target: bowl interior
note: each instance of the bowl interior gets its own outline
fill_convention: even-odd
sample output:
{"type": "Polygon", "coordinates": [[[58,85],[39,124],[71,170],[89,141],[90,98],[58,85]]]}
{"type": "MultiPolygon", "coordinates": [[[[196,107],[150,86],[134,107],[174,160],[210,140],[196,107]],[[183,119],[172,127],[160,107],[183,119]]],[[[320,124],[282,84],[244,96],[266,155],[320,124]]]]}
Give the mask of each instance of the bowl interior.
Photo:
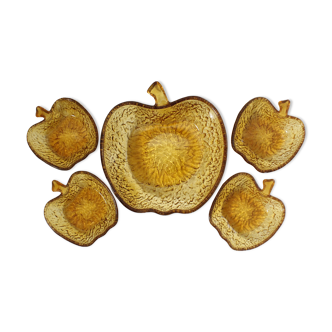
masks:
{"type": "Polygon", "coordinates": [[[182,212],[190,212],[208,199],[214,190],[215,184],[219,182],[225,165],[227,148],[224,127],[220,116],[213,106],[200,98],[195,99],[185,99],[162,108],[155,108],[145,105],[134,103],[121,104],[111,111],[104,124],[102,136],[102,160],[105,173],[115,192],[123,203],[133,210],[154,210],[163,214],[171,211],[182,212]]]}

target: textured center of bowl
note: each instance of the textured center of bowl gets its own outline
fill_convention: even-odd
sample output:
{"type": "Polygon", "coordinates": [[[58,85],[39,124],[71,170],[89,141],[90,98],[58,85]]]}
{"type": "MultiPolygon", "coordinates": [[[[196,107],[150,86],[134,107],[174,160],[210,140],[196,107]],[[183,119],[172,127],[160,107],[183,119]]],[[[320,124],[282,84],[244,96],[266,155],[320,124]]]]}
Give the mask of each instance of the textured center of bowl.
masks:
{"type": "Polygon", "coordinates": [[[261,158],[265,158],[273,155],[279,150],[283,147],[285,140],[285,131],[280,127],[278,123],[271,122],[271,119],[258,118],[250,121],[246,127],[243,132],[243,141],[257,156],[261,158]]]}
{"type": "Polygon", "coordinates": [[[71,156],[82,149],[85,148],[88,142],[88,132],[82,121],[72,116],[68,116],[60,122],[56,128],[50,132],[48,139],[49,139],[49,144],[54,153],[55,153],[61,157],[66,158],[71,156]]]}
{"type": "Polygon", "coordinates": [[[84,231],[89,229],[99,222],[105,219],[107,211],[107,207],[105,202],[103,198],[96,190],[89,188],[83,188],[77,195],[65,208],[64,211],[66,217],[70,223],[78,229],[84,231]]]}
{"type": "Polygon", "coordinates": [[[149,125],[136,129],[129,138],[128,145],[128,162],[134,177],[139,181],[151,185],[162,187],[178,184],[190,178],[198,169],[202,160],[203,152],[203,145],[200,132],[194,124],[187,122],[165,125],[149,125]]]}
{"type": "Polygon", "coordinates": [[[223,204],[222,211],[223,216],[225,217],[232,228],[239,233],[244,233],[249,232],[253,230],[259,226],[264,220],[267,214],[263,204],[257,197],[252,197],[251,193],[247,193],[242,191],[236,191],[227,198],[223,204]]]}

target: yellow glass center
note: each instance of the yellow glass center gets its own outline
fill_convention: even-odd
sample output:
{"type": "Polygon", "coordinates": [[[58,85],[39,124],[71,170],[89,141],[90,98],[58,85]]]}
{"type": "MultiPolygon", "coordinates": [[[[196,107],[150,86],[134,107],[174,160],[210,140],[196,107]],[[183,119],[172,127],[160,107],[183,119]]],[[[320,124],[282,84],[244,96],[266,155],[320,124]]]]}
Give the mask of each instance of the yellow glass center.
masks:
{"type": "Polygon", "coordinates": [[[259,118],[251,120],[246,127],[243,132],[243,141],[257,156],[261,158],[265,158],[274,155],[279,150],[283,147],[285,140],[285,134],[284,130],[275,124],[271,123],[271,119],[267,118],[259,118]]]}
{"type": "Polygon", "coordinates": [[[63,119],[59,124],[49,135],[49,144],[54,153],[55,153],[61,157],[66,158],[71,156],[87,146],[89,138],[87,129],[79,119],[69,116],[63,119]]]}
{"type": "Polygon", "coordinates": [[[249,232],[253,230],[259,226],[264,220],[267,214],[263,204],[260,201],[258,197],[252,197],[251,194],[244,191],[236,191],[228,197],[223,204],[222,211],[223,216],[225,217],[232,228],[239,233],[244,233],[249,232]]]}
{"type": "Polygon", "coordinates": [[[78,229],[84,231],[89,229],[99,222],[105,219],[107,211],[107,207],[105,202],[103,198],[96,190],[89,188],[83,188],[77,195],[65,208],[64,211],[66,217],[70,223],[78,229]]]}
{"type": "Polygon", "coordinates": [[[139,181],[151,185],[162,187],[178,184],[190,178],[198,169],[202,160],[203,154],[203,145],[200,132],[194,124],[187,122],[164,125],[158,124],[144,126],[135,130],[131,135],[128,142],[128,162],[134,177],[139,181]]]}

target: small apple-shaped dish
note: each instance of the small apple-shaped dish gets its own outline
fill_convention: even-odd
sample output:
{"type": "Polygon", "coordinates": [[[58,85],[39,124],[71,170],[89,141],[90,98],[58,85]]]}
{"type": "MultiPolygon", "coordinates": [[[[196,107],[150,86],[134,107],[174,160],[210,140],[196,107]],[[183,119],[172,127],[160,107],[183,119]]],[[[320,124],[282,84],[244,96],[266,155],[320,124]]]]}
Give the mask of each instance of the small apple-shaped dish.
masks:
{"type": "Polygon", "coordinates": [[[159,82],[155,82],[148,88],[148,93],[153,96],[156,102],[154,107],[136,102],[128,102],[122,103],[113,108],[105,120],[101,136],[101,157],[104,171],[114,193],[125,206],[135,212],[154,212],[165,215],[176,212],[181,213],[190,213],[201,207],[211,196],[220,182],[226,164],[227,146],[225,128],[220,114],[212,104],[200,97],[186,97],[170,103],[167,98],[163,88],[159,82]]]}
{"type": "Polygon", "coordinates": [[[76,101],[68,98],[61,98],[54,103],[50,111],[38,106],[36,110],[36,117],[44,117],[44,120],[32,126],[27,133],[27,139],[29,146],[36,156],[48,164],[60,170],[70,170],[75,164],[84,159],[91,153],[96,150],[98,143],[98,132],[94,120],[85,108],[76,101]]]}
{"type": "Polygon", "coordinates": [[[226,240],[230,247],[235,250],[247,250],[255,248],[261,245],[270,239],[276,232],[284,221],[285,215],[285,208],[282,201],[270,195],[270,193],[274,185],[274,180],[263,180],[263,189],[260,189],[252,176],[247,173],[237,173],[226,181],[222,186],[215,199],[210,210],[210,222],[218,231],[221,237],[226,240]]]}
{"type": "Polygon", "coordinates": [[[90,246],[100,237],[106,234],[109,229],[116,225],[118,218],[118,212],[116,203],[112,194],[105,184],[97,177],[89,172],[80,171],[73,174],[70,178],[66,186],[55,180],[52,183],[52,190],[62,194],[47,203],[44,210],[45,219],[53,231],[68,241],[80,246],[90,246]]]}
{"type": "Polygon", "coordinates": [[[258,97],[251,100],[242,108],[235,122],[232,134],[232,146],[235,152],[239,153],[248,163],[255,167],[258,171],[263,173],[278,170],[290,162],[295,156],[301,147],[305,137],[305,128],[303,123],[300,119],[288,115],[288,112],[290,104],[289,100],[279,101],[280,111],[277,111],[268,99],[262,97],[258,97]]]}

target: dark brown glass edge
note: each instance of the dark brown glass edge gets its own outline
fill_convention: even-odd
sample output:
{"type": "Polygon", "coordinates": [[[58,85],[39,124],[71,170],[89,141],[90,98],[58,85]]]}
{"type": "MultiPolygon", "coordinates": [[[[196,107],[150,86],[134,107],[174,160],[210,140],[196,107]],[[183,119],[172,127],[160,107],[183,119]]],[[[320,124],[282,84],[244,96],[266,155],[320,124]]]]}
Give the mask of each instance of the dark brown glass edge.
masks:
{"type": "Polygon", "coordinates": [[[50,199],[44,204],[43,211],[43,217],[46,224],[51,228],[53,232],[66,241],[80,247],[91,247],[96,241],[104,236],[108,233],[110,229],[114,228],[118,223],[119,219],[119,211],[117,203],[112,192],[108,186],[96,175],[90,172],[82,170],[78,170],[70,173],[66,181],[66,186],[70,186],[69,185],[74,175],[79,174],[84,174],[92,176],[97,181],[106,188],[112,198],[115,208],[116,215],[115,216],[115,221],[108,227],[107,227],[103,233],[97,236],[90,242],[82,245],[81,243],[77,242],[74,240],[61,234],[54,228],[50,226],[44,214],[44,209],[46,204],[49,204],[61,198],[62,194],[60,193],[54,197],[50,199]]]}
{"type": "MultiPolygon", "coordinates": [[[[227,238],[221,236],[216,226],[212,221],[212,215],[214,207],[219,196],[224,188],[226,184],[238,176],[242,173],[246,174],[249,178],[251,177],[256,186],[256,188],[259,190],[263,189],[258,185],[256,177],[248,172],[239,171],[234,173],[233,173],[224,180],[220,187],[218,191],[213,198],[208,209],[207,220],[211,227],[215,229],[218,234],[220,238],[222,238],[233,251],[244,251],[233,247],[227,238]]],[[[271,194],[271,199],[281,203],[283,206],[283,217],[282,215],[283,220],[277,228],[267,237],[259,243],[247,248],[245,251],[249,251],[257,248],[268,242],[278,231],[285,221],[286,217],[287,208],[285,202],[276,196],[272,195],[272,194],[276,190],[272,190],[271,194]]]]}
{"type": "Polygon", "coordinates": [[[154,213],[158,215],[165,216],[173,214],[190,214],[195,212],[202,208],[209,200],[219,186],[224,175],[227,164],[228,152],[228,137],[224,121],[218,109],[208,100],[202,97],[194,95],[189,95],[177,98],[176,98],[167,105],[163,106],[157,106],[146,104],[136,101],[131,101],[129,100],[117,103],[110,107],[104,116],[101,127],[100,147],[99,156],[101,169],[107,183],[110,187],[114,195],[123,207],[132,212],[137,213],[154,213]],[[201,101],[207,104],[216,114],[223,132],[223,136],[225,143],[225,151],[220,172],[215,184],[206,197],[199,205],[192,209],[188,210],[175,209],[167,211],[161,211],[157,209],[135,209],[121,199],[120,195],[117,193],[107,172],[104,161],[104,134],[110,114],[116,110],[116,109],[125,105],[134,105],[151,109],[158,109],[167,108],[188,99],[192,99],[201,101]]]}
{"type": "Polygon", "coordinates": [[[94,119],[90,113],[84,105],[83,105],[77,100],[73,98],[67,97],[58,97],[53,100],[51,104],[50,103],[49,111],[52,112],[53,106],[56,100],[60,98],[65,99],[69,99],[73,101],[78,104],[79,107],[86,113],[93,124],[96,136],[96,143],[93,149],[93,150],[79,159],[71,166],[66,168],[62,168],[54,165],[50,162],[48,162],[44,159],[35,151],[30,147],[28,140],[28,131],[35,126],[39,125],[40,124],[45,121],[45,119],[41,119],[31,124],[26,128],[25,133],[25,144],[26,144],[29,151],[37,160],[41,162],[45,165],[49,167],[58,171],[63,172],[69,171],[74,168],[74,166],[84,160],[91,154],[97,150],[99,142],[99,133],[97,125],[94,119]]]}
{"type": "MultiPolygon", "coordinates": [[[[237,125],[238,125],[239,119],[244,111],[250,103],[256,99],[261,98],[267,100],[275,111],[275,112],[279,112],[278,111],[269,98],[262,96],[256,96],[250,98],[243,103],[235,114],[232,124],[231,128],[230,137],[230,143],[231,151],[236,155],[244,162],[253,169],[256,173],[261,174],[273,173],[279,171],[288,165],[295,158],[302,148],[305,141],[306,141],[306,136],[302,143],[294,153],[289,160],[276,169],[272,168],[264,171],[258,167],[250,163],[247,158],[243,155],[237,150],[235,149],[234,138],[237,125]]],[[[302,118],[288,114],[287,117],[302,121],[303,122],[302,118]]],[[[307,131],[306,124],[305,127],[305,131],[307,131]]],[[[307,136],[307,133],[304,135],[307,136]]]]}

